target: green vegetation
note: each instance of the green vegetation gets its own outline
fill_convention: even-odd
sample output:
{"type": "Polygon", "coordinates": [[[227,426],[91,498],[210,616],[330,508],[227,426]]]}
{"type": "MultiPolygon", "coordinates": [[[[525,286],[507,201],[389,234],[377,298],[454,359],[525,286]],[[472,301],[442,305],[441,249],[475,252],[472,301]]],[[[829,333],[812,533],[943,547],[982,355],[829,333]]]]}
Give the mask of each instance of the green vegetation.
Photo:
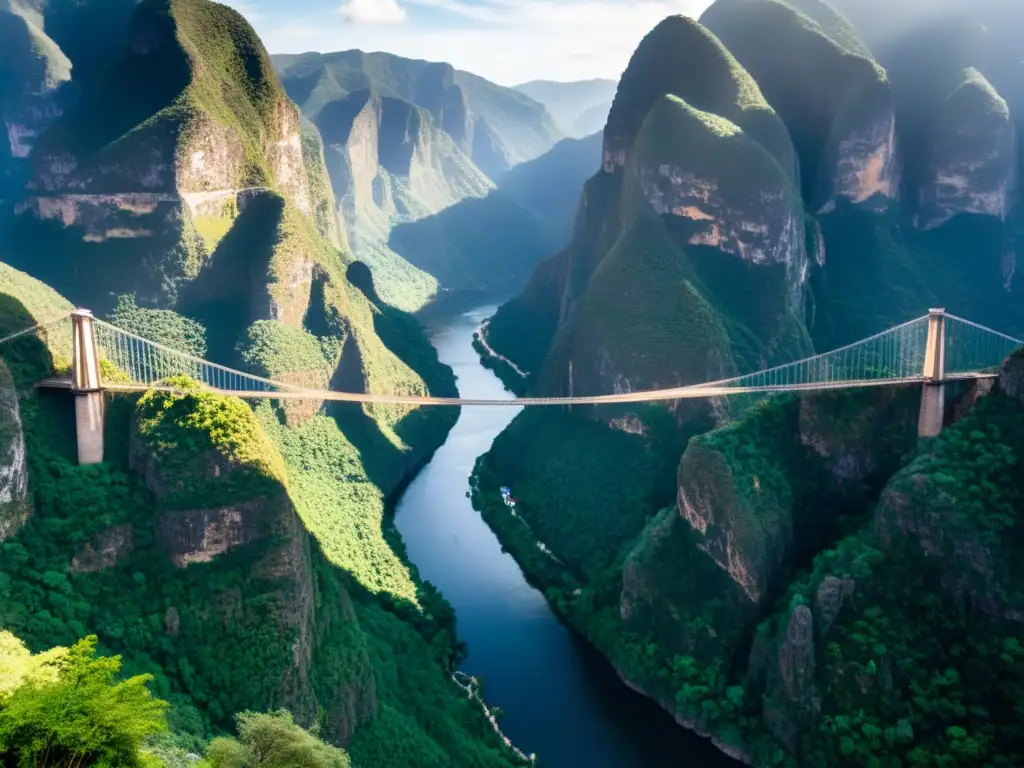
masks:
{"type": "Polygon", "coordinates": [[[205,760],[178,744],[185,742],[180,736],[168,733],[167,702],[152,696],[147,686],[153,679],[147,674],[120,680],[121,658],[96,656],[96,637],[89,637],[68,648],[57,647],[33,656],[15,636],[0,630],[0,757],[12,765],[69,768],[85,765],[124,768],[182,768],[191,764],[199,768],[350,768],[345,750],[330,746],[298,726],[286,709],[271,713],[242,712],[237,717],[239,739],[218,736],[204,751],[201,744],[189,744],[206,753],[205,760]]]}
{"type": "Polygon", "coordinates": [[[153,766],[141,749],[146,739],[166,729],[164,714],[166,703],[152,697],[147,687],[151,677],[143,675],[117,682],[121,659],[96,657],[96,638],[90,637],[67,649],[59,647],[33,657],[10,633],[0,631],[0,677],[4,682],[0,692],[0,757],[11,765],[65,768],[87,765],[133,768],[153,766]]]}
{"type": "Polygon", "coordinates": [[[527,379],[522,376],[505,361],[490,354],[482,342],[479,333],[474,333],[472,345],[480,357],[481,365],[495,373],[502,382],[506,390],[519,396],[525,395],[527,388],[527,379]]]}
{"type": "MultiPolygon", "coordinates": [[[[896,391],[840,393],[765,403],[734,424],[691,440],[679,470],[680,496],[693,506],[685,515],[713,513],[715,523],[703,532],[673,507],[651,516],[666,496],[644,497],[645,481],[636,468],[615,474],[632,454],[621,445],[603,459],[601,426],[590,422],[585,449],[567,450],[571,472],[559,463],[569,417],[556,419],[557,440],[540,419],[520,416],[476,468],[474,502],[555,608],[611,659],[619,672],[690,724],[743,751],[755,765],[1008,766],[1018,763],[1024,744],[1018,704],[1024,682],[1024,655],[1012,617],[1024,596],[1020,556],[1024,406],[1000,393],[984,399],[900,471],[915,443],[916,393],[896,391]],[[511,485],[522,522],[511,516],[497,494],[497,485],[511,485]],[[724,532],[728,532],[730,570],[715,561],[724,532]],[[631,493],[642,532],[625,523],[631,493]],[[556,559],[537,550],[538,538],[550,547],[556,559]],[[574,482],[560,491],[557,477],[571,477],[574,482]]],[[[651,456],[664,455],[648,437],[651,456]]]]}
{"type": "Polygon", "coordinates": [[[286,711],[264,714],[249,712],[240,713],[236,718],[239,738],[222,737],[212,740],[207,753],[206,762],[210,768],[289,768],[296,765],[305,768],[350,768],[348,757],[343,750],[326,744],[294,723],[291,714],[286,711]]]}
{"type": "Polygon", "coordinates": [[[233,202],[224,205],[217,215],[207,215],[201,216],[195,220],[194,225],[197,232],[204,242],[208,253],[213,253],[221,242],[231,229],[237,217],[237,204],[233,202]]]}
{"type": "Polygon", "coordinates": [[[510,525],[516,525],[497,495],[498,486],[509,486],[518,502],[517,511],[539,540],[564,562],[569,573],[590,579],[613,563],[621,547],[641,532],[651,512],[671,502],[675,492],[674,469],[686,440],[678,436],[665,410],[652,408],[643,421],[656,425],[647,436],[628,434],[579,414],[548,413],[527,409],[504,431],[477,469],[475,503],[485,505],[490,519],[508,516],[510,525]]]}
{"type": "Polygon", "coordinates": [[[126,331],[196,357],[205,357],[206,350],[205,328],[199,323],[184,317],[171,310],[150,309],[137,306],[134,294],[118,296],[117,304],[109,319],[111,323],[126,331]]]}
{"type": "Polygon", "coordinates": [[[831,197],[830,172],[822,166],[836,157],[837,143],[885,118],[891,107],[891,95],[885,71],[875,61],[848,23],[822,0],[783,2],[776,0],[718,0],[701,15],[701,23],[717,36],[754,79],[787,128],[800,161],[803,193],[809,208],[817,209],[831,197]]]}
{"type": "Polygon", "coordinates": [[[330,338],[319,339],[304,329],[291,327],[275,320],[260,320],[249,327],[241,354],[242,360],[255,372],[263,376],[275,378],[294,372],[321,372],[326,380],[326,372],[337,355],[330,338]]]}
{"type": "Polygon", "coordinates": [[[720,116],[737,124],[768,150],[788,175],[796,172],[792,145],[784,127],[755,81],[718,39],[694,20],[681,16],[671,16],[659,24],[641,41],[622,78],[608,121],[605,144],[614,150],[629,152],[651,108],[667,95],[677,96],[698,110],[720,116]],[[694,71],[701,71],[705,75],[699,79],[690,75],[694,71]]]}

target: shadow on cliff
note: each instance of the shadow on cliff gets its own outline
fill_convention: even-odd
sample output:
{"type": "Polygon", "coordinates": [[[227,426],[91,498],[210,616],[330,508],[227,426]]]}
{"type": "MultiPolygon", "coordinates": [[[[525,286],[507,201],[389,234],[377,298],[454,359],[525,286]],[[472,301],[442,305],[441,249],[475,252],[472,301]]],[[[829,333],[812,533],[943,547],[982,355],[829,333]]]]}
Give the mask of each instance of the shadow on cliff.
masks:
{"type": "Polygon", "coordinates": [[[207,330],[208,356],[212,361],[227,365],[239,365],[236,347],[250,325],[256,320],[267,316],[269,297],[267,288],[270,265],[277,242],[278,229],[284,215],[285,201],[279,195],[260,193],[247,203],[195,281],[184,291],[180,311],[201,323],[207,330]]]}
{"type": "MultiPolygon", "coordinates": [[[[0,345],[0,354],[10,370],[16,386],[20,389],[31,387],[37,380],[53,374],[54,362],[50,350],[37,334],[29,334],[0,345]]],[[[0,338],[35,326],[38,321],[17,298],[8,294],[0,294],[0,338]]],[[[70,352],[70,326],[69,324],[67,344],[70,352]]]]}
{"type": "MultiPolygon", "coordinates": [[[[459,416],[456,408],[419,408],[408,414],[395,425],[393,431],[405,446],[405,451],[395,445],[359,404],[331,402],[327,406],[326,413],[336,420],[359,453],[369,479],[388,496],[393,495],[413,471],[425,461],[442,443],[459,416]]],[[[350,283],[361,291],[374,307],[374,331],[384,345],[425,382],[431,394],[444,397],[457,397],[458,391],[452,369],[440,362],[420,323],[411,315],[383,302],[376,291],[370,269],[360,261],[349,265],[346,276],[350,283]]],[[[342,354],[342,359],[355,362],[342,366],[331,381],[330,389],[340,391],[362,391],[362,357],[357,344],[350,337],[342,354]]]]}
{"type": "MultiPolygon", "coordinates": [[[[39,335],[29,334],[0,345],[0,358],[9,370],[16,390],[20,393],[32,392],[36,381],[55,374],[55,361],[51,350],[39,335]]],[[[73,398],[67,390],[35,389],[39,405],[54,414],[55,418],[33,420],[31,429],[44,431],[36,438],[51,451],[74,461],[76,444],[74,406],[73,398]]],[[[37,325],[39,319],[32,315],[20,300],[8,294],[0,294],[0,338],[37,325]]],[[[71,325],[67,322],[54,329],[52,339],[57,349],[63,349],[65,343],[69,356],[71,347],[71,325]],[[60,338],[59,334],[66,334],[66,338],[60,338]]],[[[28,419],[23,411],[23,423],[28,431],[28,419]]]]}
{"type": "Polygon", "coordinates": [[[445,287],[457,290],[485,290],[498,288],[516,292],[525,285],[536,264],[556,252],[564,243],[561,221],[550,221],[525,208],[510,195],[501,190],[494,190],[485,198],[468,198],[436,214],[395,227],[388,240],[388,247],[414,266],[434,276],[445,287]]]}

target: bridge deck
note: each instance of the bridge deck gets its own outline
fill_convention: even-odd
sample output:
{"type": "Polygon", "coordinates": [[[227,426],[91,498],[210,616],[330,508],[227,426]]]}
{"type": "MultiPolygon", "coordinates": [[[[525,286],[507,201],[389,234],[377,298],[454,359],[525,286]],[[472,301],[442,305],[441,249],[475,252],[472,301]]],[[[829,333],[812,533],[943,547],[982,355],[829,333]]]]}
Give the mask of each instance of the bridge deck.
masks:
{"type": "MultiPolygon", "coordinates": [[[[353,393],[294,388],[288,391],[254,391],[221,389],[203,386],[203,391],[247,399],[306,400],[348,402],[368,404],[394,404],[432,406],[482,406],[493,407],[530,406],[607,405],[730,396],[744,394],[824,391],[885,386],[902,386],[926,383],[922,375],[898,379],[857,380],[756,387],[700,385],[672,389],[594,396],[539,398],[520,398],[503,400],[353,393]]],[[[149,386],[141,384],[104,384],[103,389],[113,392],[135,392],[156,391],[179,392],[179,388],[167,386],[149,386]]],[[[71,390],[71,377],[52,377],[38,381],[36,387],[71,390]]],[[[998,378],[998,373],[973,373],[947,374],[945,381],[960,381],[998,378]]]]}

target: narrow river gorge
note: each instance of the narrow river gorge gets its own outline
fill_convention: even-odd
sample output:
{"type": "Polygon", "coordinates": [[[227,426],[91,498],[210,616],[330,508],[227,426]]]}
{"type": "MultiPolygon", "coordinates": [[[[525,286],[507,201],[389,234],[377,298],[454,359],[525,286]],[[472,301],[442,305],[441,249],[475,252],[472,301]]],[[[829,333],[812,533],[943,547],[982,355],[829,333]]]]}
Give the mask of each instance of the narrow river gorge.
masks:
{"type": "MultiPolygon", "coordinates": [[[[477,458],[488,450],[493,440],[521,409],[512,404],[507,408],[465,408],[447,440],[398,501],[395,519],[411,558],[423,577],[439,587],[456,610],[460,638],[468,644],[470,655],[462,670],[483,680],[487,705],[502,709],[501,730],[525,753],[536,753],[544,768],[646,768],[735,765],[706,741],[687,732],[654,703],[624,686],[605,659],[557,620],[540,592],[529,585],[511,555],[503,552],[497,539],[467,499],[468,481],[477,458]]],[[[513,399],[495,376],[481,365],[471,345],[473,333],[495,307],[482,307],[435,324],[430,335],[442,361],[454,368],[461,397],[513,399]]]]}

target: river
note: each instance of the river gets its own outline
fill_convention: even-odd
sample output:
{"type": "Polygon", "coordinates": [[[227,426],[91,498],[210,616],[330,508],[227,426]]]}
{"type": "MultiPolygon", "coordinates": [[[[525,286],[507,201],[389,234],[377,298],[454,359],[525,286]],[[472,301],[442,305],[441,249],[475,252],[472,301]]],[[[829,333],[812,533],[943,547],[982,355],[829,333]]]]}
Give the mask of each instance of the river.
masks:
{"type": "MultiPolygon", "coordinates": [[[[502,551],[498,540],[467,499],[468,481],[476,460],[521,409],[513,405],[507,408],[465,408],[446,442],[406,490],[398,503],[395,519],[411,558],[424,578],[435,584],[455,607],[460,638],[468,644],[469,656],[462,671],[483,678],[486,703],[502,709],[501,730],[525,753],[536,753],[544,768],[716,768],[736,765],[706,741],[681,729],[663,709],[623,685],[605,659],[556,619],[541,593],[529,585],[512,557],[502,551]]],[[[430,335],[442,361],[454,368],[461,396],[491,399],[512,398],[497,378],[480,364],[471,344],[474,331],[495,307],[483,307],[436,324],[430,335]]]]}

